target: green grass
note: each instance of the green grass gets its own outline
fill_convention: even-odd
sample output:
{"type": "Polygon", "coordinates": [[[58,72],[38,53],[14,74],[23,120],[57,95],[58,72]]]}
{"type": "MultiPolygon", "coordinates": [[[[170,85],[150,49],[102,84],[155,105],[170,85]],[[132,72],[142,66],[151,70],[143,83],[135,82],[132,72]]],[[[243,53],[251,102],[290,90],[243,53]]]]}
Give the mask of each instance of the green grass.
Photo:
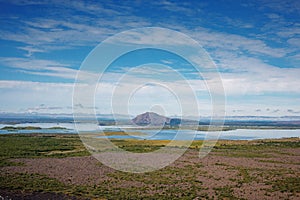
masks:
{"type": "Polygon", "coordinates": [[[281,179],[277,179],[273,181],[268,181],[267,184],[272,185],[272,191],[289,192],[294,194],[296,193],[300,193],[300,177],[288,177],[281,179]]]}
{"type": "Polygon", "coordinates": [[[233,189],[230,187],[228,186],[223,187],[215,188],[216,194],[218,197],[218,199],[239,199],[237,198],[233,195],[233,189]]]}
{"type": "Polygon", "coordinates": [[[47,129],[52,129],[56,130],[57,129],[62,130],[63,129],[64,130],[68,128],[57,126],[53,126],[55,127],[51,127],[47,129]]]}
{"type": "Polygon", "coordinates": [[[0,188],[5,189],[15,190],[30,191],[41,191],[45,192],[48,191],[52,191],[61,192],[66,190],[66,186],[55,179],[49,178],[43,175],[35,174],[18,173],[14,174],[9,174],[0,177],[0,188]]]}
{"type": "Polygon", "coordinates": [[[211,126],[211,127],[207,125],[203,125],[202,127],[202,125],[198,127],[197,130],[198,131],[228,131],[237,129],[235,127],[221,126],[211,126]]]}
{"type": "Polygon", "coordinates": [[[145,135],[144,133],[140,132],[133,132],[117,131],[104,131],[102,135],[105,136],[103,135],[108,136],[123,135],[141,136],[145,135]]]}
{"type": "Polygon", "coordinates": [[[201,191],[202,183],[198,181],[193,181],[184,179],[180,180],[173,178],[181,175],[174,174],[169,177],[168,174],[170,173],[169,168],[165,170],[162,170],[157,173],[136,174],[132,174],[120,172],[116,172],[115,174],[111,174],[112,179],[108,181],[104,180],[100,184],[94,185],[77,185],[63,184],[55,179],[49,178],[43,175],[35,174],[27,174],[23,173],[9,174],[0,177],[0,188],[14,191],[37,192],[53,192],[60,193],[88,198],[121,199],[193,199],[200,196],[207,197],[205,192],[198,193],[201,191]],[[121,181],[132,181],[138,184],[134,186],[120,184],[121,181]],[[189,184],[185,187],[179,187],[178,184],[189,184]]]}
{"type": "Polygon", "coordinates": [[[17,164],[9,161],[7,159],[16,158],[29,158],[52,157],[61,157],[78,156],[82,156],[89,155],[89,151],[86,151],[80,140],[78,136],[56,136],[44,134],[45,135],[33,135],[0,135],[0,166],[9,166],[17,164]]]}
{"type": "MultiPolygon", "coordinates": [[[[16,158],[33,158],[52,157],[56,157],[60,158],[74,156],[83,156],[90,155],[83,145],[81,139],[76,135],[63,135],[41,134],[11,134],[9,135],[0,135],[0,167],[5,166],[20,165],[20,163],[11,162],[7,159],[16,158]]],[[[115,145],[127,151],[138,153],[152,152],[168,145],[170,141],[164,140],[160,140],[156,141],[152,140],[121,140],[115,139],[111,140],[115,145]]],[[[202,141],[194,141],[190,148],[200,148],[202,144],[202,141]]],[[[178,146],[180,148],[180,142],[179,142],[174,144],[178,146]]]]}
{"type": "Polygon", "coordinates": [[[283,141],[285,142],[281,141],[262,141],[261,143],[257,144],[262,147],[273,147],[290,148],[300,148],[300,142],[295,140],[296,141],[283,141]]]}
{"type": "Polygon", "coordinates": [[[278,149],[283,148],[300,148],[300,145],[299,138],[289,138],[291,139],[273,140],[268,140],[246,141],[219,141],[216,145],[213,150],[215,152],[219,152],[221,157],[222,156],[237,157],[254,158],[270,158],[274,157],[274,153],[284,154],[282,152],[278,151],[278,149]]]}

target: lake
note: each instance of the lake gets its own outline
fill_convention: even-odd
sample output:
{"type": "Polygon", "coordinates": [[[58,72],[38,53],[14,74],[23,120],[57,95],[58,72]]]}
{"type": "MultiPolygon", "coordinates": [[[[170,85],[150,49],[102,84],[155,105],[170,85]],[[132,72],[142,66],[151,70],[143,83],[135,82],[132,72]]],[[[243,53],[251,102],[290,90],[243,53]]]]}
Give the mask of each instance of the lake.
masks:
{"type": "MultiPolygon", "coordinates": [[[[96,132],[100,130],[120,131],[121,130],[125,131],[129,134],[127,135],[98,136],[101,137],[105,137],[113,139],[127,139],[150,140],[192,140],[190,139],[198,140],[202,140],[210,136],[214,136],[218,135],[218,132],[213,132],[197,131],[189,130],[145,130],[141,129],[133,128],[129,126],[99,126],[99,130],[93,129],[91,124],[81,124],[81,128],[83,128],[88,132],[96,132]],[[134,135],[130,135],[131,132],[140,132],[144,134],[140,136],[134,135]],[[193,137],[195,133],[195,139],[193,137]]],[[[224,131],[219,133],[219,139],[230,140],[242,140],[265,139],[279,138],[296,137],[300,137],[300,129],[289,130],[281,129],[238,129],[236,130],[224,131]]],[[[31,126],[38,127],[43,128],[39,130],[15,130],[11,131],[5,130],[0,130],[0,134],[14,134],[18,133],[25,134],[35,133],[56,134],[77,134],[74,123],[26,123],[22,124],[11,125],[7,124],[0,124],[0,129],[6,126],[22,127],[31,126]],[[49,129],[52,127],[61,127],[66,129],[49,129]]]]}
{"type": "Polygon", "coordinates": [[[98,137],[106,137],[112,139],[134,139],[145,140],[143,139],[150,140],[189,140],[193,139],[193,135],[195,134],[194,140],[202,140],[210,137],[214,139],[219,135],[218,139],[231,140],[243,140],[266,139],[280,138],[295,137],[300,137],[300,129],[290,130],[277,130],[279,129],[273,130],[269,129],[265,130],[259,129],[239,129],[235,130],[219,132],[214,132],[196,131],[190,130],[159,130],[161,131],[155,130],[134,130],[134,132],[138,131],[143,133],[146,135],[139,136],[133,135],[129,135],[132,130],[128,131],[128,135],[123,135],[101,136],[98,137]]]}

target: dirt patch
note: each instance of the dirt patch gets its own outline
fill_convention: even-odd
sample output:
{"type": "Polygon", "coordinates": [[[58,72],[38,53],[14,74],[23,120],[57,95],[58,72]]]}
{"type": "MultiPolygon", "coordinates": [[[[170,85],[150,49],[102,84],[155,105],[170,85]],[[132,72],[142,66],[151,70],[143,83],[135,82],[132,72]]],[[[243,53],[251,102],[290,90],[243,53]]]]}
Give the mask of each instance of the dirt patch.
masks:
{"type": "Polygon", "coordinates": [[[56,158],[50,158],[28,159],[13,159],[12,162],[20,162],[25,164],[23,166],[19,166],[5,167],[1,168],[1,172],[14,173],[35,173],[47,175],[48,177],[55,178],[62,182],[66,184],[83,185],[89,185],[96,184],[107,179],[106,174],[114,171],[114,170],[103,165],[94,158],[90,156],[86,157],[78,157],[56,158]]]}

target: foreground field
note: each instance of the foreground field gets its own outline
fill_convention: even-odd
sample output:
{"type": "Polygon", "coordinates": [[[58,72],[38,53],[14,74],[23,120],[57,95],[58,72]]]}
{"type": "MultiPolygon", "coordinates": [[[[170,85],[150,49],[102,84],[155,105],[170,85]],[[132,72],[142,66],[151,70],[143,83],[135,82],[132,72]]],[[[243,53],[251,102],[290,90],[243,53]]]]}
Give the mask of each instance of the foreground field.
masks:
{"type": "MultiPolygon", "coordinates": [[[[300,142],[299,138],[275,140],[244,141],[219,141],[211,153],[203,159],[198,158],[201,141],[194,142],[189,150],[178,160],[166,168],[149,173],[133,174],[116,171],[101,164],[86,151],[79,138],[73,135],[42,135],[0,135],[0,196],[5,199],[144,199],[281,199],[300,199],[300,142]]],[[[115,144],[129,151],[138,152],[149,152],[166,145],[169,141],[136,141],[114,140],[115,144]]]]}

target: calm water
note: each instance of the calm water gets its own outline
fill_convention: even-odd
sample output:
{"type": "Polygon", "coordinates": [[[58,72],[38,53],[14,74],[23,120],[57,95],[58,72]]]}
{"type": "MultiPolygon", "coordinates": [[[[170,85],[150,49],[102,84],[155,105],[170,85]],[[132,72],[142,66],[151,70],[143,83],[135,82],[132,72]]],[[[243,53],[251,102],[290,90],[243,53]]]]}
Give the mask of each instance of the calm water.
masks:
{"type": "MultiPolygon", "coordinates": [[[[191,140],[193,139],[198,140],[202,140],[208,137],[213,139],[220,138],[218,139],[241,140],[264,139],[271,138],[298,137],[300,137],[300,129],[294,130],[279,130],[241,129],[234,130],[221,132],[210,132],[186,130],[148,130],[130,129],[131,127],[121,126],[121,130],[128,132],[129,135],[125,135],[103,136],[105,137],[117,139],[125,139],[154,140],[191,140]],[[145,134],[142,136],[131,136],[129,132],[141,132],[145,134]]],[[[22,124],[13,125],[16,127],[22,127],[31,126],[40,127],[44,129],[38,130],[18,130],[14,131],[0,130],[0,134],[27,133],[43,133],[66,134],[66,133],[73,134],[77,134],[74,123],[26,123],[22,124]],[[48,129],[52,127],[62,127],[67,129],[48,129]]],[[[92,128],[91,124],[85,124],[81,125],[87,132],[99,131],[92,128]]],[[[99,129],[104,129],[114,131],[120,130],[119,127],[113,126],[107,126],[103,127],[99,127],[99,129]]],[[[7,126],[13,126],[6,124],[0,124],[0,128],[7,126]]]]}
{"type": "Polygon", "coordinates": [[[217,138],[221,139],[230,140],[245,140],[262,139],[275,138],[296,137],[300,137],[300,129],[296,130],[262,130],[256,129],[258,130],[252,129],[238,129],[236,130],[220,132],[206,132],[202,131],[180,130],[179,131],[173,130],[159,130],[161,131],[153,130],[139,130],[140,132],[145,133],[145,136],[120,136],[116,135],[112,136],[105,136],[105,137],[117,139],[138,139],[145,140],[143,139],[154,140],[190,140],[194,138],[194,140],[202,140],[206,138],[217,139],[217,138]]]}

